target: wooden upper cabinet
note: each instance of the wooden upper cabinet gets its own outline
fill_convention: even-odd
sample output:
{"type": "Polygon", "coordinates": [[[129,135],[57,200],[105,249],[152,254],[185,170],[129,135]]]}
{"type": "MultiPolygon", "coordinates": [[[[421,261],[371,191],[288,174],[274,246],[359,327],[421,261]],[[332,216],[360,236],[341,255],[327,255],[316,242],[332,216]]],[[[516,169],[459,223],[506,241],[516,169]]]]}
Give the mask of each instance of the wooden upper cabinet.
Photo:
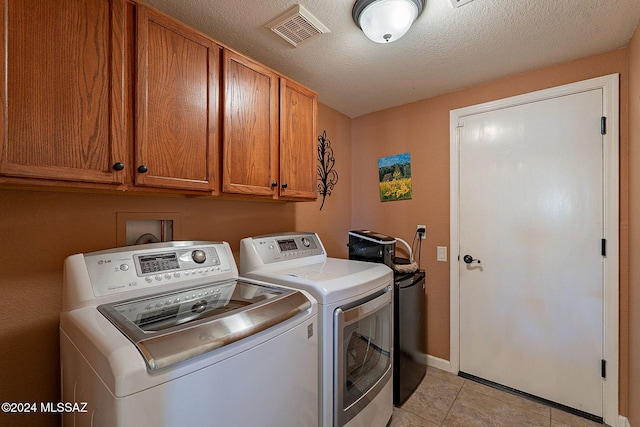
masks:
{"type": "Polygon", "coordinates": [[[248,194],[295,200],[316,199],[316,144],[317,94],[300,85],[280,77],[269,69],[229,50],[224,50],[224,80],[223,171],[223,191],[229,193],[248,194]]]}
{"type": "Polygon", "coordinates": [[[248,194],[270,196],[277,194],[278,180],[278,76],[267,68],[231,51],[224,49],[224,87],[223,162],[223,191],[229,193],[248,194]]]}
{"type": "Polygon", "coordinates": [[[304,87],[282,77],[280,84],[280,197],[290,199],[316,199],[317,177],[317,123],[317,94],[304,87]]]}
{"type": "Polygon", "coordinates": [[[4,120],[0,120],[0,182],[53,182],[57,185],[127,189],[137,186],[216,194],[220,192],[296,200],[316,199],[316,140],[317,94],[280,76],[271,69],[219,45],[209,37],[145,5],[125,0],[0,0],[2,7],[0,26],[4,37],[0,45],[2,55],[0,97],[4,120]]]}
{"type": "Polygon", "coordinates": [[[4,117],[0,124],[0,175],[8,176],[103,183],[123,183],[127,172],[120,170],[118,163],[125,163],[124,82],[124,0],[40,0],[36,1],[4,0],[2,6],[1,33],[3,37],[0,93],[4,117]]]}
{"type": "Polygon", "coordinates": [[[136,185],[193,190],[217,191],[219,170],[218,141],[220,62],[221,48],[211,40],[175,20],[146,7],[139,5],[137,15],[137,67],[136,102],[135,181],[136,185]]]}

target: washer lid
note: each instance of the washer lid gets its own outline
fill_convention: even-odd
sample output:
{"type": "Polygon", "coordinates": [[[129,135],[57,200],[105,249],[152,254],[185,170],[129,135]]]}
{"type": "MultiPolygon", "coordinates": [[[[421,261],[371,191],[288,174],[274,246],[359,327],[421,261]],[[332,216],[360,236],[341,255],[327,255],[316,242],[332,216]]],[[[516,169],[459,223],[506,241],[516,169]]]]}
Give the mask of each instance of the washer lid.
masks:
{"type": "Polygon", "coordinates": [[[136,346],[144,358],[150,370],[160,369],[214,350],[265,330],[310,309],[313,305],[302,292],[236,281],[217,284],[117,303],[98,306],[98,310],[136,346]]]}

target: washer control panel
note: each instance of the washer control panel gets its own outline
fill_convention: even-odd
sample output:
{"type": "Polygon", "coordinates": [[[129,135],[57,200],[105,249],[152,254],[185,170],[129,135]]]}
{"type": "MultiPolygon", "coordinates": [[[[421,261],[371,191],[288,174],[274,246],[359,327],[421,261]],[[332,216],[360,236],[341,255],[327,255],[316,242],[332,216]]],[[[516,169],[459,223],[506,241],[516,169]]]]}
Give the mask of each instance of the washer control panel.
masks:
{"type": "MultiPolygon", "coordinates": [[[[155,253],[151,253],[133,254],[134,264],[139,275],[143,276],[151,274],[203,267],[216,266],[220,264],[220,260],[215,247],[203,247],[203,248],[155,253]]],[[[124,264],[125,268],[128,264],[124,264]]]]}
{"type": "Polygon", "coordinates": [[[201,242],[200,244],[186,245],[184,247],[167,244],[142,245],[114,250],[89,253],[84,255],[84,259],[95,297],[130,291],[137,289],[165,284],[182,282],[198,278],[215,278],[219,280],[218,276],[235,272],[235,261],[228,245],[224,243],[217,243],[201,242]]]}

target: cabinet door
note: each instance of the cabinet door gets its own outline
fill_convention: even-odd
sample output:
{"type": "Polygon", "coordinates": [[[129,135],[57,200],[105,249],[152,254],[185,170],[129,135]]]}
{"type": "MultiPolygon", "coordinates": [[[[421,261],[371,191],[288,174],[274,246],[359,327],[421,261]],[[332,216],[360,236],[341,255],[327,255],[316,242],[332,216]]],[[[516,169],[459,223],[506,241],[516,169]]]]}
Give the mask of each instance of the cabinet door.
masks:
{"type": "Polygon", "coordinates": [[[223,192],[272,196],[277,193],[278,177],[278,76],[266,68],[235,53],[225,49],[224,54],[225,93],[224,100],[223,153],[223,192]]]}
{"type": "Polygon", "coordinates": [[[316,199],[317,177],[317,132],[317,94],[300,85],[282,78],[280,86],[280,197],[290,199],[316,199]]]}
{"type": "Polygon", "coordinates": [[[169,188],[215,191],[217,187],[218,161],[219,68],[220,60],[220,47],[207,38],[182,24],[151,9],[139,5],[137,23],[137,112],[135,154],[135,183],[139,185],[169,188]]]}
{"type": "Polygon", "coordinates": [[[8,176],[104,183],[123,183],[126,173],[117,164],[125,161],[124,85],[124,0],[41,0],[35,1],[5,0],[0,2],[2,6],[1,32],[4,36],[0,49],[2,58],[0,94],[4,118],[0,123],[0,174],[8,176]]]}

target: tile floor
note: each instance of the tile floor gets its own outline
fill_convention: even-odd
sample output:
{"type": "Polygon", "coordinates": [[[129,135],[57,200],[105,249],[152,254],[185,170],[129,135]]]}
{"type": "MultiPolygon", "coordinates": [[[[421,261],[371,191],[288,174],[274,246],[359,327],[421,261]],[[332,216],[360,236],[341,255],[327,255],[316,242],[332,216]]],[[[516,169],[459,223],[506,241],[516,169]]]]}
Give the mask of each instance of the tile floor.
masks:
{"type": "Polygon", "coordinates": [[[428,367],[426,375],[419,387],[400,408],[395,408],[388,427],[468,427],[475,426],[518,427],[536,426],[553,427],[593,427],[602,425],[548,406],[468,380],[435,368],[428,367]]]}

